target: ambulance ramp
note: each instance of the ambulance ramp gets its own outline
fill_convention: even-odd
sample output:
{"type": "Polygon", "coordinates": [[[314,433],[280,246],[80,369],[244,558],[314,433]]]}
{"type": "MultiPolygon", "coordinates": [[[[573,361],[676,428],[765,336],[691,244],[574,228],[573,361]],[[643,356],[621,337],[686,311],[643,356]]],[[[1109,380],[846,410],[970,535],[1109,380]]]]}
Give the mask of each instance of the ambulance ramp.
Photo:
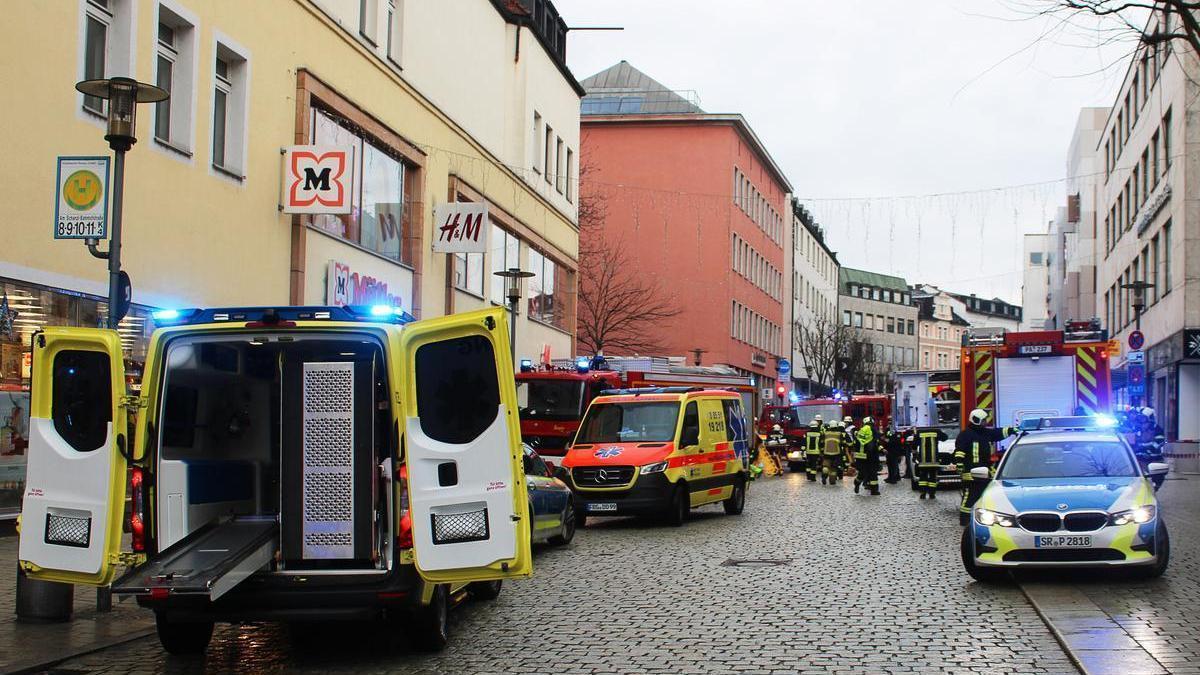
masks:
{"type": "Polygon", "coordinates": [[[223,521],[214,521],[197,530],[126,574],[113,584],[113,593],[120,595],[157,595],[205,597],[213,602],[256,572],[269,564],[279,546],[279,526],[273,516],[245,516],[223,521]]]}

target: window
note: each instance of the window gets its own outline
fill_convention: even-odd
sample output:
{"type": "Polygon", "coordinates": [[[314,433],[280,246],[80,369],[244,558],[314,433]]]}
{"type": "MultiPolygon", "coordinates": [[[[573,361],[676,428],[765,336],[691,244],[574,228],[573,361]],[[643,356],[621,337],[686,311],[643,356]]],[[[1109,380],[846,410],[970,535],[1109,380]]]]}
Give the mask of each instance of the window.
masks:
{"type": "Polygon", "coordinates": [[[864,328],[863,317],[863,312],[855,312],[854,317],[854,327],[859,328],[864,328]]]}
{"type": "Polygon", "coordinates": [[[387,58],[397,65],[401,65],[401,43],[403,23],[403,7],[399,4],[403,0],[387,0],[387,31],[386,54],[387,58]]]}
{"type": "Polygon", "coordinates": [[[1162,295],[1164,296],[1170,292],[1172,287],[1171,270],[1171,235],[1172,223],[1168,220],[1164,225],[1161,232],[1162,240],[1162,270],[1160,276],[1162,280],[1162,295]]]}
{"type": "Polygon", "coordinates": [[[895,321],[894,317],[887,317],[886,322],[886,331],[889,333],[895,333],[895,321]]]}
{"type": "Polygon", "coordinates": [[[881,300],[881,290],[878,288],[874,288],[872,291],[872,299],[877,301],[881,300]]]}
{"type": "Polygon", "coordinates": [[[154,110],[154,140],[182,152],[189,154],[192,148],[194,71],[195,47],[195,19],[185,18],[182,13],[165,4],[158,4],[156,67],[156,84],[170,94],[170,98],[156,104],[154,110]]]}
{"type": "Polygon", "coordinates": [[[915,321],[910,319],[911,320],[907,320],[907,335],[913,336],[915,333],[915,321]]]}
{"type": "Polygon", "coordinates": [[[1152,239],[1150,246],[1150,258],[1148,266],[1146,268],[1147,272],[1150,277],[1147,281],[1154,285],[1149,291],[1152,298],[1151,302],[1156,303],[1160,297],[1159,274],[1159,239],[1160,235],[1156,234],[1152,239]]]}
{"type": "Polygon", "coordinates": [[[842,324],[845,326],[851,326],[851,314],[850,310],[843,310],[842,315],[842,324]]]}
{"type": "MultiPolygon", "coordinates": [[[[85,15],[83,79],[104,79],[106,70],[109,30],[113,17],[107,6],[107,1],[88,2],[85,15]]],[[[85,95],[83,103],[84,108],[102,115],[106,113],[104,99],[85,95]]]]}
{"type": "Polygon", "coordinates": [[[534,110],[533,125],[533,140],[534,152],[532,166],[535,174],[540,174],[542,170],[540,161],[544,154],[541,143],[543,142],[542,129],[543,122],[541,114],[534,110]]]}
{"type": "Polygon", "coordinates": [[[554,135],[553,130],[547,123],[543,137],[544,141],[543,146],[542,163],[545,180],[547,184],[551,184],[553,179],[551,175],[552,161],[551,155],[553,148],[553,143],[554,135]]]}
{"type": "Polygon", "coordinates": [[[379,4],[378,0],[360,0],[359,27],[360,34],[372,45],[378,44],[378,32],[379,4]]]}
{"type": "MultiPolygon", "coordinates": [[[[78,64],[78,79],[100,79],[116,75],[126,75],[134,71],[133,62],[135,30],[133,24],[134,0],[83,0],[82,5],[83,11],[79,25],[80,35],[79,40],[83,47],[78,64]]],[[[101,116],[106,114],[106,102],[99,98],[80,94],[78,98],[83,109],[101,116]]]]}
{"type": "Polygon", "coordinates": [[[565,309],[566,287],[566,269],[538,251],[530,248],[528,266],[534,276],[529,279],[529,291],[528,310],[530,318],[566,330],[567,318],[565,309]]]}
{"type": "Polygon", "coordinates": [[[1156,131],[1153,136],[1150,144],[1152,176],[1152,184],[1157,187],[1159,180],[1161,171],[1160,160],[1160,132],[1156,131]]]}
{"type": "Polygon", "coordinates": [[[489,254],[491,259],[490,265],[491,279],[490,299],[493,303],[503,306],[507,306],[504,285],[505,279],[494,274],[494,272],[519,267],[519,257],[520,243],[517,237],[493,223],[492,228],[489,254]]]}
{"type": "Polygon", "coordinates": [[[1164,172],[1171,166],[1172,159],[1171,154],[1171,111],[1169,108],[1162,120],[1162,128],[1164,172]]]}
{"type": "Polygon", "coordinates": [[[415,354],[415,376],[417,403],[422,431],[431,438],[444,443],[465,444],[479,437],[495,420],[500,402],[499,387],[495,356],[491,342],[481,335],[471,335],[420,345],[415,354]]]}
{"type": "Polygon", "coordinates": [[[314,143],[352,148],[355,165],[351,186],[351,213],[338,215],[320,214],[311,216],[311,226],[349,241],[364,248],[407,265],[412,265],[414,235],[406,195],[415,170],[398,157],[389,147],[358,129],[355,125],[323,109],[314,108],[312,112],[312,138],[314,143]]]}
{"type": "Polygon", "coordinates": [[[569,147],[566,151],[566,156],[565,175],[563,179],[565,182],[565,195],[568,202],[573,202],[574,198],[572,187],[572,178],[574,175],[574,152],[569,147]]]}
{"type": "Polygon", "coordinates": [[[224,43],[217,42],[214,75],[212,137],[212,164],[216,169],[230,174],[239,179],[244,177],[246,166],[246,114],[248,98],[249,64],[245,55],[224,43]]]}
{"type": "Polygon", "coordinates": [[[65,350],[54,355],[51,397],[51,412],[56,433],[75,450],[81,452],[90,452],[102,448],[106,443],[109,425],[112,421],[112,376],[109,356],[106,352],[65,350]]]}
{"type": "Polygon", "coordinates": [[[885,330],[885,326],[884,317],[881,315],[876,315],[875,320],[875,329],[880,332],[882,332],[885,330]]]}
{"type": "Polygon", "coordinates": [[[561,137],[556,140],[555,169],[555,183],[556,189],[560,194],[564,193],[565,177],[565,170],[564,143],[561,137]]]}

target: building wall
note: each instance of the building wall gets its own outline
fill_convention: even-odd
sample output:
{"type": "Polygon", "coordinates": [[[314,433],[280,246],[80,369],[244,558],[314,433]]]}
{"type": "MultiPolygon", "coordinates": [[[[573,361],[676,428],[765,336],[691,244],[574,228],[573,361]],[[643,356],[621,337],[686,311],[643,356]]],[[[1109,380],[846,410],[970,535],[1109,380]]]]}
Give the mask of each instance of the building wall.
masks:
{"type": "MultiPolygon", "coordinates": [[[[405,71],[369,47],[345,12],[358,13],[358,2],[321,3],[299,0],[231,4],[212,0],[164,0],[163,6],[192,20],[192,87],[172,100],[188,109],[192,121],[184,153],[153,139],[154,114],[150,106],[139,107],[138,143],[127,157],[123,264],[133,279],[134,301],[152,306],[249,305],[324,303],[328,262],[336,260],[408,294],[401,303],[419,316],[437,316],[450,309],[446,255],[432,253],[433,207],[448,200],[452,183],[470,184],[521,237],[520,256],[524,265],[532,244],[574,272],[579,247],[573,207],[563,196],[546,199],[522,173],[511,170],[491,139],[504,135],[450,97],[443,108],[409,81],[431,81],[424,68],[445,62],[446,54],[463,51],[459,40],[406,42],[405,71]],[[304,140],[309,131],[308,106],[322,96],[338,100],[339,111],[392,140],[413,171],[405,199],[413,228],[414,261],[407,266],[308,227],[309,219],[278,213],[281,176],[280,148],[304,140]],[[212,168],[213,67],[218,42],[238,48],[246,57],[248,92],[243,176],[225,173],[212,168]]],[[[14,5],[0,28],[0,36],[17,57],[0,62],[0,79],[29,94],[32,112],[6,125],[26,130],[10,138],[9,151],[30,161],[0,169],[12,194],[45,195],[15,203],[6,222],[28,229],[27,235],[9,237],[0,253],[0,275],[102,296],[106,287],[105,269],[77,242],[51,240],[55,155],[107,154],[102,119],[86,110],[71,85],[82,77],[83,14],[91,4],[82,1],[14,5]]],[[[577,119],[578,95],[565,83],[546,83],[549,58],[531,38],[516,67],[510,51],[488,53],[489,68],[477,62],[441,86],[477,91],[485,109],[498,81],[505,85],[501,108],[516,108],[516,100],[542,99],[561,121],[564,137],[577,119]]],[[[159,4],[148,0],[114,0],[109,4],[132,14],[132,70],[115,58],[106,75],[130,75],[147,82],[155,81],[159,4]]],[[[474,36],[496,47],[511,44],[511,31],[487,0],[456,3],[454,17],[482,33],[474,36]]],[[[536,353],[548,342],[559,355],[572,352],[573,315],[564,330],[547,330],[524,318],[517,331],[521,352],[536,353]]],[[[431,17],[416,15],[403,25],[404,37],[430,30],[431,17]]],[[[455,24],[444,16],[438,26],[455,24]]]]}
{"type": "Polygon", "coordinates": [[[1052,254],[1049,244],[1050,236],[1046,234],[1026,234],[1024,238],[1022,299],[1023,319],[1018,326],[1023,330],[1041,330],[1045,327],[1049,312],[1048,294],[1049,280],[1049,258],[1052,254]]]}
{"type": "Polygon", "coordinates": [[[876,391],[884,391],[891,388],[891,372],[916,369],[918,341],[917,332],[917,308],[909,304],[888,303],[841,293],[839,297],[839,309],[844,324],[848,315],[852,327],[858,328],[860,323],[859,315],[862,315],[859,337],[877,349],[875,363],[878,370],[876,391]],[[888,317],[897,322],[903,321],[905,326],[904,333],[887,331],[888,317]],[[912,335],[908,331],[909,321],[913,327],[912,335]],[[896,350],[904,350],[898,356],[896,350]]]}
{"type": "Polygon", "coordinates": [[[791,229],[792,237],[791,274],[787,275],[791,301],[792,324],[789,328],[792,369],[792,378],[797,379],[806,378],[805,359],[798,346],[800,328],[816,326],[819,322],[839,322],[838,307],[838,276],[839,265],[836,258],[822,245],[797,214],[793,212],[791,229]]]}
{"type": "Polygon", "coordinates": [[[780,237],[773,239],[747,215],[752,201],[748,196],[739,203],[734,192],[735,167],[755,187],[763,203],[781,215],[787,212],[785,188],[779,184],[745,139],[731,123],[690,122],[664,123],[615,122],[586,117],[581,120],[584,157],[588,180],[583,189],[592,190],[605,207],[604,234],[625,241],[630,273],[654,275],[674,298],[681,314],[662,325],[662,343],[668,355],[683,355],[695,348],[705,348],[704,363],[724,363],[759,376],[765,388],[774,382],[776,356],[786,356],[784,296],[786,221],[779,220],[780,237]],[[755,282],[744,264],[735,269],[734,254],[741,248],[756,253],[754,268],[768,273],[755,282]]]}
{"type": "MultiPolygon", "coordinates": [[[[1109,108],[1092,107],[1081,109],[1068,152],[1067,171],[1067,187],[1068,201],[1075,195],[1078,201],[1077,218],[1073,233],[1068,234],[1065,243],[1065,266],[1067,274],[1065,296],[1069,319],[1084,320],[1100,316],[1097,306],[1096,279],[1096,236],[1099,228],[1097,202],[1103,164],[1095,150],[1102,136],[1109,108]]],[[[1068,203],[1068,216],[1072,210],[1068,203]]]]}
{"type": "Polygon", "coordinates": [[[919,347],[919,366],[921,370],[958,369],[963,334],[969,327],[954,322],[953,317],[954,301],[948,294],[938,292],[929,301],[933,306],[932,319],[920,318],[918,339],[919,347]]]}

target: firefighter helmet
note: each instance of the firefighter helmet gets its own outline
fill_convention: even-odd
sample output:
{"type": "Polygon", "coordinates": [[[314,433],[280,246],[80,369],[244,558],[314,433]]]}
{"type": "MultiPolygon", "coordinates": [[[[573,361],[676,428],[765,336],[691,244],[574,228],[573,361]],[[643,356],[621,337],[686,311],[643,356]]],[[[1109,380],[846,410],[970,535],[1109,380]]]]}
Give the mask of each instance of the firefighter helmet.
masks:
{"type": "Polygon", "coordinates": [[[813,429],[816,429],[820,427],[820,421],[817,419],[811,420],[808,426],[813,429]]]}
{"type": "Polygon", "coordinates": [[[776,432],[780,432],[782,431],[782,427],[778,424],[774,424],[772,428],[772,430],[776,432]]]}
{"type": "Polygon", "coordinates": [[[974,425],[983,425],[988,420],[988,413],[986,410],[977,408],[970,413],[969,418],[970,423],[974,425]]]}
{"type": "Polygon", "coordinates": [[[845,423],[850,424],[848,423],[853,423],[853,418],[849,415],[845,415],[842,421],[845,423]]]}
{"type": "Polygon", "coordinates": [[[815,415],[814,420],[814,421],[818,423],[823,422],[823,416],[819,413],[815,415]]]}
{"type": "Polygon", "coordinates": [[[862,420],[862,424],[865,425],[863,426],[872,424],[875,421],[870,416],[865,416],[862,420]]]}
{"type": "Polygon", "coordinates": [[[1155,412],[1152,408],[1148,407],[1141,407],[1140,412],[1144,417],[1152,419],[1155,417],[1155,412]]]}

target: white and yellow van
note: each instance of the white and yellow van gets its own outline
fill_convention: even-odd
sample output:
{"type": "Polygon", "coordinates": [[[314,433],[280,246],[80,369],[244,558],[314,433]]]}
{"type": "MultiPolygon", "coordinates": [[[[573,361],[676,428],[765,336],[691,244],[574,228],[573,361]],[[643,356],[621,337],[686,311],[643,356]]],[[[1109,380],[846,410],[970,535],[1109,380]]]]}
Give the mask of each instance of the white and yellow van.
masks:
{"type": "Polygon", "coordinates": [[[297,622],[372,618],[399,619],[395,633],[431,650],[445,646],[447,608],[469,593],[494,598],[501,580],[531,575],[529,523],[511,362],[503,309],[493,309],[404,324],[391,308],[287,307],[159,312],[139,395],[127,395],[120,340],[115,330],[48,327],[33,336],[33,380],[27,484],[21,517],[20,568],[33,579],[112,587],[155,612],[160,640],[170,653],[203,652],[216,622],[267,619],[297,622]],[[133,551],[120,551],[128,488],[133,551]],[[131,438],[128,417],[137,417],[131,438]],[[131,567],[118,580],[117,567],[131,567]]]}

